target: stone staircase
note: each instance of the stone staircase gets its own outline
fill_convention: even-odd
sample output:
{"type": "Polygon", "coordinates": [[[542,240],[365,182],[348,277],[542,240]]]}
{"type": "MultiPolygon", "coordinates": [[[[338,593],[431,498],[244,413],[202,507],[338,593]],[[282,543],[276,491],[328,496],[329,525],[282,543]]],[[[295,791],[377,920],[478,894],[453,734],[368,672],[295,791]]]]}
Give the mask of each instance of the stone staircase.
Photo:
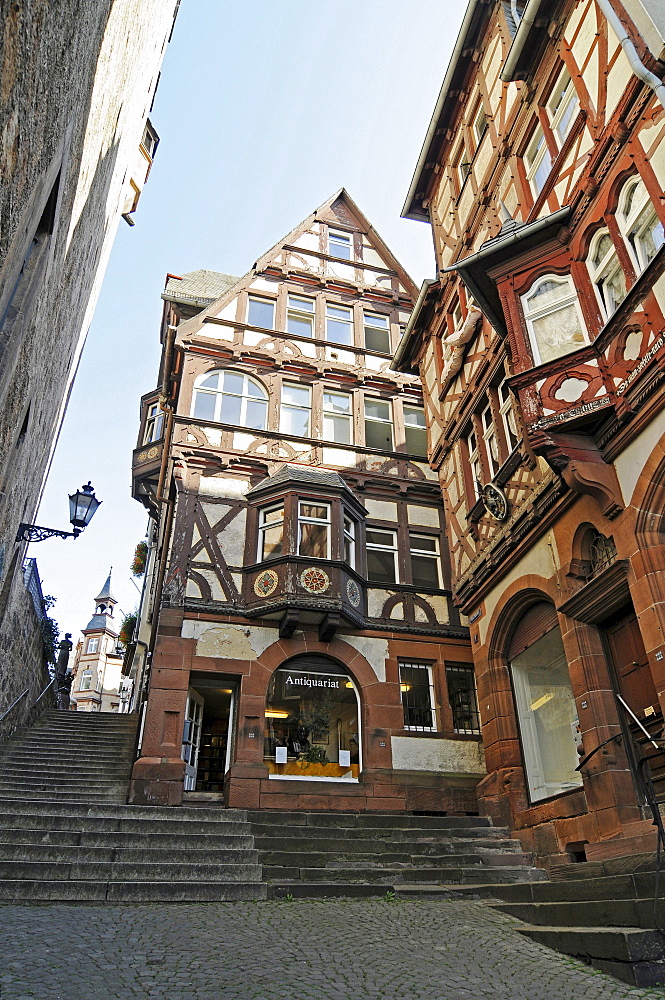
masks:
{"type": "Polygon", "coordinates": [[[38,724],[17,734],[0,749],[0,900],[18,902],[38,900],[115,902],[255,900],[267,897],[246,814],[243,810],[168,808],[126,805],[129,777],[134,754],[137,717],[112,714],[51,712],[41,718],[38,724]]]}
{"type": "Polygon", "coordinates": [[[401,898],[452,898],[452,890],[442,887],[462,884],[524,882],[547,879],[545,872],[533,867],[531,855],[524,854],[519,843],[507,836],[507,831],[492,827],[489,821],[480,817],[416,816],[403,814],[283,812],[270,810],[247,813],[271,898],[295,897],[376,896],[390,892],[401,898]]]}
{"type": "Polygon", "coordinates": [[[489,884],[455,888],[455,896],[489,899],[494,907],[525,922],[518,930],[526,936],[554,949],[576,957],[625,982],[642,987],[665,984],[665,935],[657,927],[665,927],[665,872],[660,881],[659,898],[654,915],[654,897],[656,885],[656,857],[652,853],[607,859],[603,862],[585,862],[552,868],[550,881],[524,884],[489,884]]]}

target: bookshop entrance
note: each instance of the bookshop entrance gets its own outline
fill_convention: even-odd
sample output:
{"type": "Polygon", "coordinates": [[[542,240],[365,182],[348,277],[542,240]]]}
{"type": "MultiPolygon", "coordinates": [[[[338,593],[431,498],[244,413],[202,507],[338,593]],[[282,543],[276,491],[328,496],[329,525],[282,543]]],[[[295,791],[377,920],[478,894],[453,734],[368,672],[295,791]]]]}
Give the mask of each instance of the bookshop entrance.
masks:
{"type": "Polygon", "coordinates": [[[234,724],[237,680],[218,675],[191,673],[188,693],[183,734],[182,757],[185,763],[184,791],[223,793],[224,777],[232,760],[235,728],[234,724]]]}

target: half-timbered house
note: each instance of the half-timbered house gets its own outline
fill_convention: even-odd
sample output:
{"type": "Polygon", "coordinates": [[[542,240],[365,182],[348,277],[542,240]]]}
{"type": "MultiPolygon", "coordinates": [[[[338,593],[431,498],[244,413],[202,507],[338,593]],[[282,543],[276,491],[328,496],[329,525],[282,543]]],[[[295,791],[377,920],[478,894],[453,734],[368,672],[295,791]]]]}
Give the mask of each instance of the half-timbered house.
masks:
{"type": "Polygon", "coordinates": [[[478,788],[482,810],[511,826],[546,864],[616,855],[654,843],[649,790],[644,788],[639,760],[650,755],[657,799],[664,800],[662,756],[647,735],[662,732],[665,685],[664,521],[665,449],[663,404],[665,271],[663,182],[665,178],[665,88],[661,82],[665,32],[662,9],[647,0],[572,0],[480,3],[470,2],[407,199],[403,215],[431,223],[436,250],[437,278],[424,284],[396,358],[396,370],[421,374],[430,429],[430,459],[440,478],[445,505],[454,600],[469,623],[488,773],[478,788]]]}
{"type": "Polygon", "coordinates": [[[475,813],[475,787],[484,773],[467,630],[451,602],[441,497],[436,474],[429,468],[422,391],[418,378],[390,371],[392,356],[411,312],[417,288],[343,189],[264,255],[242,279],[203,270],[169,279],[164,293],[163,350],[158,389],[144,396],[139,443],[133,458],[135,496],[147,506],[156,526],[140,627],[147,640],[128,656],[140,692],[147,693],[140,753],[133,772],[131,801],[177,804],[199,798],[250,808],[372,809],[475,813]],[[149,648],[149,671],[142,676],[143,649],[149,648]]]}

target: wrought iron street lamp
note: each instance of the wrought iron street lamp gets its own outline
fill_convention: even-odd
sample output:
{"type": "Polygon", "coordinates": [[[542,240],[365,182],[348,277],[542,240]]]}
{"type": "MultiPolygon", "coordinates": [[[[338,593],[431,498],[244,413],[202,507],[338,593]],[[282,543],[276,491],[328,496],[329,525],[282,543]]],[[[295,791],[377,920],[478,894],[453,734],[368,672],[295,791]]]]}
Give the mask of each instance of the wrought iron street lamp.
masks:
{"type": "Polygon", "coordinates": [[[77,538],[81,532],[90,522],[101,502],[95,497],[94,490],[90,481],[79,490],[69,496],[70,514],[70,521],[74,529],[72,533],[56,529],[52,529],[24,523],[20,524],[16,538],[17,542],[21,541],[36,542],[52,537],[66,538],[70,537],[77,538]]]}

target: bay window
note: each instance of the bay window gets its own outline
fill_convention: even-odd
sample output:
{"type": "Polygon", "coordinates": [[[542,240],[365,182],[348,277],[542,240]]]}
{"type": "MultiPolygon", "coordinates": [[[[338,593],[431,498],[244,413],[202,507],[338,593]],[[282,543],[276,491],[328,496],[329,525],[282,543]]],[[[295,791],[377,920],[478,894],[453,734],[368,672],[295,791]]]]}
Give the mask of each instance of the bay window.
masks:
{"type": "Polygon", "coordinates": [[[646,268],[665,241],[665,233],[663,225],[650,198],[643,180],[639,177],[631,177],[624,186],[618,202],[617,219],[621,231],[638,274],[646,268]]]}
{"type": "Polygon", "coordinates": [[[284,551],[284,504],[279,504],[259,511],[259,539],[258,562],[280,557],[284,551]]]}
{"type": "Polygon", "coordinates": [[[164,412],[161,408],[159,402],[148,405],[147,411],[143,443],[146,444],[151,442],[160,440],[163,436],[164,424],[164,412]]]}
{"type": "Polygon", "coordinates": [[[603,229],[594,235],[587,260],[587,264],[604,320],[608,320],[613,314],[626,295],[626,286],[625,277],[618,258],[615,246],[608,231],[603,229]]]}
{"type": "Polygon", "coordinates": [[[542,364],[578,349],[588,343],[588,339],[574,283],[570,275],[547,274],[539,278],[521,298],[524,314],[536,365],[542,364]]]}
{"type": "Polygon", "coordinates": [[[356,521],[347,515],[343,515],[343,559],[351,568],[355,568],[356,562],[356,521]]]}
{"type": "Polygon", "coordinates": [[[298,554],[305,557],[330,559],[330,505],[301,500],[299,504],[298,523],[298,554]]]}

